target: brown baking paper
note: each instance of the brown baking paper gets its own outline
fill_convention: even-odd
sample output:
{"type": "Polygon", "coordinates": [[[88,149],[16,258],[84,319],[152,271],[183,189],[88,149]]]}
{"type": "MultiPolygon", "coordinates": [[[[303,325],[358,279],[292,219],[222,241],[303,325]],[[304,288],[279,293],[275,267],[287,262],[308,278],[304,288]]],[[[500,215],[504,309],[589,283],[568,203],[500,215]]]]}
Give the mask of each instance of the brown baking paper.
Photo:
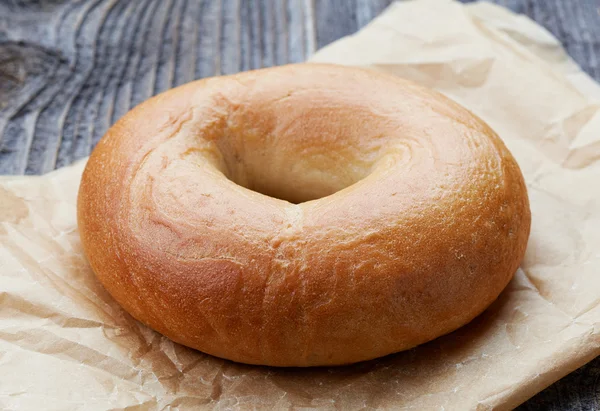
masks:
{"type": "Polygon", "coordinates": [[[5,409],[161,409],[315,408],[332,409],[388,408],[401,409],[507,409],[515,406],[600,353],[600,108],[597,104],[600,88],[567,57],[553,37],[529,20],[487,3],[464,6],[449,1],[423,0],[393,5],[366,28],[319,51],[313,60],[372,67],[432,86],[473,110],[497,130],[517,159],[527,180],[533,218],[531,237],[524,262],[509,286],[487,311],[463,329],[412,350],[348,367],[312,369],[280,369],[242,365],[214,358],[176,344],[132,319],[118,306],[96,280],[83,255],[76,224],[76,194],[84,162],[40,177],[3,177],[0,182],[0,408],[5,409]]]}

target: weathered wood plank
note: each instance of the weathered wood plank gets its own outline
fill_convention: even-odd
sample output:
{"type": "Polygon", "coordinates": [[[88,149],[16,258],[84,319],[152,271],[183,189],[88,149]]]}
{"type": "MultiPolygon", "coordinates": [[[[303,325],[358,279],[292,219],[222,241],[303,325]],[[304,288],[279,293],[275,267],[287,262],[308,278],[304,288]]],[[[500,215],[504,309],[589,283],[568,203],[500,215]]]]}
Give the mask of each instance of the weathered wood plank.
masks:
{"type": "Polygon", "coordinates": [[[357,9],[356,0],[332,0],[328,1],[315,1],[315,20],[317,44],[317,48],[321,48],[330,43],[348,34],[356,32],[359,29],[356,15],[357,9]]]}
{"type": "MultiPolygon", "coordinates": [[[[361,28],[390,4],[391,0],[26,0],[0,0],[0,174],[42,174],[86,156],[108,127],[131,108],[154,94],[193,79],[304,60],[318,48],[361,28]]],[[[527,15],[546,27],[564,44],[567,51],[590,75],[600,81],[600,3],[596,0],[494,0],[495,2],[527,15]]],[[[555,384],[522,406],[523,410],[600,409],[600,358],[591,363],[555,384]]]]}

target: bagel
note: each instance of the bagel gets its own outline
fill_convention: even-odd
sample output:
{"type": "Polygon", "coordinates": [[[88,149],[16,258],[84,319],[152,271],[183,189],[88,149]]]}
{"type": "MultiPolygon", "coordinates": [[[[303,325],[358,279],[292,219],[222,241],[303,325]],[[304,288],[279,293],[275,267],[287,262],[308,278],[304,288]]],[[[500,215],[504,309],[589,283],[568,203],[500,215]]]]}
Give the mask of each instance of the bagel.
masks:
{"type": "Polygon", "coordinates": [[[457,329],[484,311],[508,284],[523,258],[530,229],[530,213],[526,187],[518,165],[499,137],[479,118],[441,94],[393,76],[364,69],[318,64],[297,64],[199,80],[162,93],[137,106],[111,127],[95,148],[84,170],[78,197],[78,223],[83,247],[93,271],[114,299],[134,317],[174,341],[218,357],[244,363],[277,366],[319,366],[355,363],[411,348],[457,329]]]}

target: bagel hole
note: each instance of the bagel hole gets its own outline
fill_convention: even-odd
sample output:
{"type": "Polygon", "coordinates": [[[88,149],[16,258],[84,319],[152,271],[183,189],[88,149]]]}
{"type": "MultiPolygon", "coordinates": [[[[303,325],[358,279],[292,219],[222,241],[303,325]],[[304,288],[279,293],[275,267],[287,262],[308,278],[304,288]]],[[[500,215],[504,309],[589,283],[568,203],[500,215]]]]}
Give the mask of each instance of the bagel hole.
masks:
{"type": "Polygon", "coordinates": [[[341,165],[338,159],[330,159],[331,153],[323,154],[315,154],[308,156],[298,155],[293,162],[285,164],[276,164],[272,161],[267,160],[269,153],[256,153],[242,156],[234,152],[226,150],[221,150],[224,162],[223,173],[231,182],[263,195],[296,204],[319,199],[331,195],[352,185],[366,177],[371,173],[371,164],[364,164],[364,168],[353,165],[341,165]]]}
{"type": "Polygon", "coordinates": [[[318,199],[334,194],[367,177],[382,158],[389,143],[388,133],[374,126],[373,104],[348,96],[345,89],[308,86],[303,81],[314,82],[311,75],[297,85],[287,84],[287,89],[281,87],[279,82],[260,77],[259,84],[239,87],[239,96],[227,98],[224,122],[214,122],[221,126],[214,141],[220,155],[221,169],[228,179],[239,185],[264,195],[296,204],[318,199]]]}

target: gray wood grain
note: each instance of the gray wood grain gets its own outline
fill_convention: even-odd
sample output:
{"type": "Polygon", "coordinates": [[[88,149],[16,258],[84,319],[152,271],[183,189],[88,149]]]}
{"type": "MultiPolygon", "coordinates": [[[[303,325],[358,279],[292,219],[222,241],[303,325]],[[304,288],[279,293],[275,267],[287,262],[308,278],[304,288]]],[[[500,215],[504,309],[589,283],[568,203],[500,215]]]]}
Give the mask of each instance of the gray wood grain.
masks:
{"type": "MultiPolygon", "coordinates": [[[[318,48],[361,28],[388,6],[390,0],[0,0],[0,174],[40,174],[68,164],[87,155],[109,126],[135,105],[155,94],[193,79],[304,60],[318,48]]],[[[527,15],[550,30],[564,45],[567,51],[591,76],[600,81],[600,0],[495,0],[495,2],[527,15]]],[[[519,408],[523,410],[600,410],[600,359],[597,358],[536,396],[519,408]]]]}

